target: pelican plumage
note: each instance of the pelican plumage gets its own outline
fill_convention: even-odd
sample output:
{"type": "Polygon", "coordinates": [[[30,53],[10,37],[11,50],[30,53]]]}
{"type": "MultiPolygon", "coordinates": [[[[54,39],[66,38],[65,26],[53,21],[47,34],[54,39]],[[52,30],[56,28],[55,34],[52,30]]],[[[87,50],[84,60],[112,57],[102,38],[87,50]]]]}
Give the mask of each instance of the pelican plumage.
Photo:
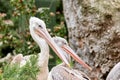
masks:
{"type": "MultiPolygon", "coordinates": [[[[48,80],[90,80],[90,79],[87,75],[82,72],[72,68],[66,66],[64,62],[63,63],[56,66],[52,68],[52,69],[49,73],[48,80]]],[[[68,44],[66,40],[63,38],[59,37],[55,37],[53,38],[54,40],[57,44],[62,50],[66,50],[64,51],[64,55],[69,62],[71,61],[70,55],[66,54],[69,52],[71,53],[72,52],[70,46],[68,49],[68,44]]],[[[85,67],[91,70],[91,68],[81,60],[79,60],[81,59],[75,56],[78,56],[74,54],[74,56],[72,56],[73,58],[85,67]]]]}
{"type": "MultiPolygon", "coordinates": [[[[49,50],[48,43],[49,45],[58,56],[66,65],[66,66],[70,67],[69,61],[67,59],[65,55],[64,54],[63,56],[64,52],[55,42],[51,37],[48,32],[46,28],[46,26],[44,22],[45,21],[43,21],[40,19],[35,17],[31,17],[29,21],[30,25],[29,27],[30,29],[30,33],[35,42],[38,44],[41,50],[41,51],[38,55],[38,66],[40,67],[40,71],[37,77],[37,80],[47,80],[48,74],[48,64],[49,54],[49,50]]],[[[25,65],[27,61],[29,61],[31,55],[25,56],[24,56],[21,54],[17,55],[13,60],[12,63],[14,63],[19,62],[21,66],[24,66],[25,65]],[[19,60],[16,60],[17,59],[19,60]]],[[[71,56],[79,62],[82,62],[80,61],[79,61],[78,57],[74,56],[74,54],[71,54],[74,52],[70,52],[73,50],[68,51],[70,50],[67,50],[66,48],[62,48],[65,49],[68,54],[69,52],[71,56]]],[[[84,65],[85,67],[87,66],[85,65],[84,65]]],[[[91,67],[86,67],[89,68],[91,67]]]]}
{"type": "Polygon", "coordinates": [[[108,75],[106,79],[107,80],[120,80],[120,62],[118,62],[111,70],[108,75]]]}
{"type": "MultiPolygon", "coordinates": [[[[38,55],[38,63],[37,63],[40,68],[40,72],[37,77],[37,80],[47,80],[48,74],[49,70],[48,72],[48,68],[49,52],[49,48],[48,43],[50,46],[56,53],[60,58],[61,59],[69,66],[69,64],[65,57],[62,55],[62,52],[55,43],[47,31],[46,26],[43,20],[39,19],[35,17],[31,17],[29,21],[30,26],[29,24],[30,33],[35,42],[39,45],[41,51],[38,55]]],[[[30,60],[31,55],[25,56],[21,55],[23,54],[18,54],[18,55],[14,57],[11,63],[13,64],[14,63],[19,62],[20,64],[20,66],[24,66],[26,63],[26,62],[30,60]]]]}

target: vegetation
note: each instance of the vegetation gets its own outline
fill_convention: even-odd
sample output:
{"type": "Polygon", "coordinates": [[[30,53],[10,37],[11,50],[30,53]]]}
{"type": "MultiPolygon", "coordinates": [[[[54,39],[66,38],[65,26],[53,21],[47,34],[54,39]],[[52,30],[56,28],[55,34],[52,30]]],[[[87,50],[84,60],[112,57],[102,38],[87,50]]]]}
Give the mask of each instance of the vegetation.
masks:
{"type": "Polygon", "coordinates": [[[11,64],[8,64],[3,67],[3,72],[4,73],[0,74],[0,80],[36,80],[37,73],[39,72],[39,69],[37,65],[37,57],[35,56],[31,56],[30,61],[31,62],[28,62],[23,66],[21,68],[19,63],[13,64],[15,65],[11,64]]]}

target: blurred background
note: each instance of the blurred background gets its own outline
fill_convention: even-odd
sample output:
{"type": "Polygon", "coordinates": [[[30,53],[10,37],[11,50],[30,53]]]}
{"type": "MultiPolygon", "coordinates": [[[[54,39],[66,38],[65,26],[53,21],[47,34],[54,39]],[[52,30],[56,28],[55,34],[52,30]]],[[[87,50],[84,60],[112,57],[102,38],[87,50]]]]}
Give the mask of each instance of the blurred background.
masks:
{"type": "MultiPolygon", "coordinates": [[[[9,53],[13,55],[15,55],[21,53],[24,55],[36,54],[40,52],[38,45],[34,42],[30,34],[29,29],[29,19],[31,16],[35,16],[39,18],[40,18],[45,21],[47,28],[51,36],[59,36],[63,37],[67,39],[67,29],[66,29],[64,17],[63,12],[62,1],[60,0],[0,0],[0,58],[2,58],[6,56],[9,53]]],[[[50,50],[50,54],[49,67],[50,69],[57,64],[61,62],[57,56],[56,56],[52,50],[50,50]]],[[[0,64],[1,67],[3,65],[1,64],[0,64]]]]}

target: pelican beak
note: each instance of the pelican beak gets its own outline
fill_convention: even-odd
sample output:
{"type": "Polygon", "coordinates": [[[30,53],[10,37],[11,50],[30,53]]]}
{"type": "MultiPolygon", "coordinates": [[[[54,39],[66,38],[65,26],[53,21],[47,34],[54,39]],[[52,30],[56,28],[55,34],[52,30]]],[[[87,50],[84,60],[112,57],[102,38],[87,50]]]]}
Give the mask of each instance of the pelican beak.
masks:
{"type": "Polygon", "coordinates": [[[64,45],[63,44],[62,49],[71,56],[79,63],[86,68],[90,70],[91,70],[93,69],[89,66],[77,55],[76,54],[68,45],[64,45]]]}
{"type": "Polygon", "coordinates": [[[41,30],[40,28],[36,28],[38,29],[35,29],[35,33],[46,40],[46,41],[57,55],[58,55],[58,57],[70,67],[70,64],[69,63],[63,54],[62,50],[61,50],[53,40],[47,31],[48,30],[43,29],[41,30]]]}

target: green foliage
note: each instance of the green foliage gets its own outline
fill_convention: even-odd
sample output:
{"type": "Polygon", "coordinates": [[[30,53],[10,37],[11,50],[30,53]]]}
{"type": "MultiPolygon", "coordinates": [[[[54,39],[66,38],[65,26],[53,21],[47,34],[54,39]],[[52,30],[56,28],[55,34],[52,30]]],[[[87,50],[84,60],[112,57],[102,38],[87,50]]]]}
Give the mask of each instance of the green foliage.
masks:
{"type": "Polygon", "coordinates": [[[67,38],[66,32],[67,34],[66,28],[64,24],[64,22],[60,22],[62,23],[60,25],[56,25],[54,28],[54,32],[53,30],[54,35],[59,36],[66,38],[67,38]]]}
{"type": "Polygon", "coordinates": [[[23,14],[26,15],[31,15],[31,12],[32,14],[35,13],[36,9],[35,5],[32,4],[35,4],[35,0],[10,0],[10,2],[14,8],[14,14],[12,15],[17,16],[19,16],[23,14]]]}
{"type": "Polygon", "coordinates": [[[6,18],[10,18],[12,13],[12,6],[10,5],[10,1],[8,0],[0,0],[0,12],[2,13],[6,13],[7,14],[6,18]]]}
{"type": "Polygon", "coordinates": [[[19,31],[21,32],[25,30],[26,28],[27,26],[28,28],[28,21],[30,17],[31,16],[35,15],[36,11],[35,0],[10,0],[11,5],[13,8],[13,12],[12,16],[14,16],[13,19],[13,20],[15,24],[16,27],[17,25],[17,29],[19,26],[19,31]]]}
{"type": "Polygon", "coordinates": [[[37,63],[37,59],[39,59],[35,56],[31,56],[30,58],[30,62],[29,60],[23,67],[20,67],[20,64],[16,63],[17,64],[10,64],[6,65],[3,69],[3,73],[0,74],[0,80],[36,80],[37,72],[38,74],[39,70],[37,63]]]}
{"type": "Polygon", "coordinates": [[[33,40],[30,35],[29,30],[29,26],[28,21],[30,17],[31,16],[35,14],[36,12],[35,3],[34,5],[35,1],[33,0],[12,0],[8,1],[0,1],[4,3],[2,4],[9,3],[9,6],[13,7],[8,9],[10,9],[10,11],[13,11],[13,15],[12,13],[10,19],[7,19],[6,21],[7,13],[9,12],[4,13],[0,13],[0,53],[1,57],[3,57],[8,53],[18,54],[19,53],[23,53],[24,55],[33,53],[37,53],[38,51],[38,47],[33,40]]]}

